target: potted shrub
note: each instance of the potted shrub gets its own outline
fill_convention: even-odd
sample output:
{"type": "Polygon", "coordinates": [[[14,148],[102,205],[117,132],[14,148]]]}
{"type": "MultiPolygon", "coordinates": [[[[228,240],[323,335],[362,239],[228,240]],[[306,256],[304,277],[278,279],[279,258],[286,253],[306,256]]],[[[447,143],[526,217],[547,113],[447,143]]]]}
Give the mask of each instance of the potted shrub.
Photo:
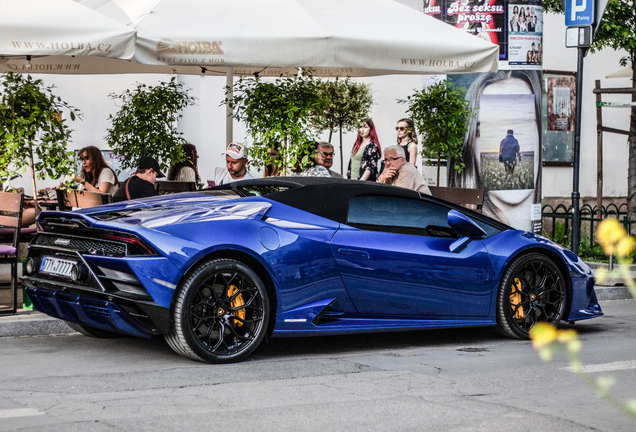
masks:
{"type": "Polygon", "coordinates": [[[314,113],[313,126],[319,132],[329,130],[329,142],[331,142],[333,131],[338,128],[339,136],[340,173],[343,173],[343,153],[342,138],[343,132],[350,132],[358,129],[361,120],[369,117],[369,112],[373,102],[370,85],[353,82],[349,77],[343,80],[338,79],[319,82],[318,87],[320,95],[323,100],[319,110],[314,113]]]}
{"type": "Polygon", "coordinates": [[[312,113],[316,111],[321,103],[317,80],[310,74],[298,74],[293,76],[282,76],[272,81],[265,81],[259,77],[242,78],[230,88],[226,88],[226,98],[222,103],[230,106],[233,111],[233,117],[245,124],[255,144],[247,147],[250,158],[250,163],[262,166],[273,164],[281,168],[283,175],[287,175],[300,157],[301,167],[306,166],[314,153],[314,137],[310,128],[312,113]],[[278,157],[271,157],[270,148],[278,148],[278,157]],[[232,91],[233,96],[229,97],[232,91]]]}
{"type": "Polygon", "coordinates": [[[464,137],[468,130],[469,121],[476,115],[469,107],[468,101],[464,97],[465,89],[450,85],[445,79],[421,90],[417,90],[405,100],[398,99],[398,102],[408,104],[407,114],[413,121],[416,129],[423,135],[422,144],[423,148],[421,152],[422,157],[437,160],[437,186],[439,186],[440,168],[440,159],[445,158],[453,162],[453,168],[460,173],[464,166],[462,159],[462,148],[464,137]]]}
{"type": "Polygon", "coordinates": [[[72,132],[63,117],[65,110],[73,121],[80,116],[79,110],[73,107],[54,94],[51,87],[46,87],[40,79],[34,79],[29,75],[15,74],[9,71],[0,78],[1,92],[0,117],[0,181],[12,180],[20,176],[19,171],[25,172],[28,166],[30,170],[36,212],[38,212],[36,179],[60,178],[72,173],[74,169],[74,152],[66,150],[72,132]]]}
{"type": "Polygon", "coordinates": [[[134,168],[140,156],[151,156],[158,160],[163,170],[167,170],[171,163],[180,162],[184,156],[181,145],[186,142],[177,129],[178,120],[182,117],[181,111],[185,108],[194,104],[196,99],[188,95],[189,89],[184,88],[183,83],[178,83],[175,76],[168,82],[161,82],[155,86],[140,84],[133,90],[128,89],[121,93],[108,95],[115,100],[121,100],[121,108],[114,116],[110,114],[109,119],[111,125],[107,130],[106,140],[114,153],[123,157],[121,163],[124,168],[134,168]]]}

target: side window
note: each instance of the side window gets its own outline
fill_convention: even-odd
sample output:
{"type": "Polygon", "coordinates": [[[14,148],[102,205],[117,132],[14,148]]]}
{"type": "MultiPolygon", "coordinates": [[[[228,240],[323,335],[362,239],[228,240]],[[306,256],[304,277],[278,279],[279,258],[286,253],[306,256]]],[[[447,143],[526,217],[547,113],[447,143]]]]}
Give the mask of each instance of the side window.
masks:
{"type": "Polygon", "coordinates": [[[448,208],[422,200],[380,196],[360,196],[353,198],[350,202],[347,221],[349,225],[362,229],[376,231],[415,235],[454,238],[458,236],[447,222],[448,208]]]}

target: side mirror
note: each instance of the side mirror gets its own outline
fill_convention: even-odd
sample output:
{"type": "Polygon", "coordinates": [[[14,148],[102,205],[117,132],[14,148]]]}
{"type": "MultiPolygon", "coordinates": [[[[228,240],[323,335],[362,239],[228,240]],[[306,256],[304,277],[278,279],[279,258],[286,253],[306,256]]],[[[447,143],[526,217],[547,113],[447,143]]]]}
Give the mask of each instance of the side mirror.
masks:
{"type": "Polygon", "coordinates": [[[461,234],[471,239],[478,239],[486,235],[486,232],[478,225],[469,218],[463,214],[456,210],[450,210],[447,215],[447,219],[448,225],[461,234]]]}

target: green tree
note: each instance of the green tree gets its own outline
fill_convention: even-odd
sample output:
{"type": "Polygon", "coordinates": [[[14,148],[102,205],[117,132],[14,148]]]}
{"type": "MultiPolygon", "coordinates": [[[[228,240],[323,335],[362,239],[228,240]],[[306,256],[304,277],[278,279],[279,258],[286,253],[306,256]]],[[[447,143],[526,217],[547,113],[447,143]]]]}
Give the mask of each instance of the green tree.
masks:
{"type": "Polygon", "coordinates": [[[72,131],[61,116],[66,109],[72,121],[81,116],[80,111],[53,94],[52,87],[46,87],[40,79],[34,79],[29,75],[14,74],[8,71],[0,80],[2,97],[0,107],[0,181],[12,180],[20,176],[19,171],[24,172],[28,166],[31,172],[33,194],[38,210],[36,179],[59,178],[71,173],[74,168],[73,152],[66,149],[72,131]]]}
{"type": "Polygon", "coordinates": [[[255,144],[247,147],[251,159],[250,163],[262,166],[273,164],[281,168],[284,176],[299,161],[301,166],[306,166],[313,155],[315,138],[311,132],[310,125],[312,114],[322,104],[316,79],[309,74],[291,76],[282,76],[272,81],[265,82],[259,78],[242,78],[230,88],[226,87],[226,98],[221,104],[227,104],[232,108],[234,117],[245,124],[255,144]],[[270,155],[269,148],[279,148],[279,156],[274,158],[270,155]],[[233,91],[233,97],[229,98],[230,91],[233,91]]]}
{"type": "MultiPolygon", "coordinates": [[[[634,60],[636,56],[636,20],[635,5],[633,0],[609,0],[602,19],[599,25],[590,48],[591,52],[597,52],[605,48],[611,48],[615,50],[625,50],[628,54],[619,60],[619,64],[624,67],[628,66],[632,67],[632,88],[636,88],[636,68],[634,68],[634,60]]],[[[629,151],[628,172],[628,211],[636,211],[636,106],[632,106],[631,111],[628,144],[629,151]]],[[[544,11],[556,13],[564,13],[563,7],[559,0],[544,0],[544,11]]],[[[636,102],[636,93],[632,93],[632,102],[636,102]]]]}
{"type": "Polygon", "coordinates": [[[358,128],[362,119],[369,117],[369,112],[373,102],[370,85],[362,83],[355,83],[348,77],[343,80],[328,80],[319,82],[318,87],[320,95],[323,100],[323,105],[314,115],[312,122],[314,128],[318,133],[329,130],[329,142],[331,142],[333,131],[338,128],[340,143],[339,147],[340,161],[340,172],[343,173],[343,151],[342,138],[343,132],[350,132],[358,128]]]}
{"type": "Polygon", "coordinates": [[[113,151],[122,157],[122,167],[133,168],[141,156],[152,156],[158,160],[163,170],[167,170],[172,163],[180,162],[185,157],[181,147],[186,141],[177,130],[178,121],[182,116],[181,111],[185,108],[194,104],[196,99],[188,94],[189,89],[184,88],[183,83],[178,83],[175,76],[168,82],[161,82],[155,86],[149,86],[145,84],[138,84],[134,90],[127,90],[119,94],[110,94],[111,99],[123,101],[120,110],[114,115],[109,116],[110,126],[107,130],[106,140],[113,151]]]}
{"type": "Polygon", "coordinates": [[[468,129],[469,120],[476,115],[469,107],[469,103],[464,97],[465,92],[464,88],[457,88],[449,84],[445,79],[421,90],[417,90],[405,100],[398,99],[399,103],[408,104],[407,114],[413,121],[416,129],[423,135],[423,141],[422,158],[437,159],[437,183],[439,187],[440,167],[440,159],[447,158],[454,163],[454,169],[460,173],[464,166],[462,154],[463,139],[468,129]]]}

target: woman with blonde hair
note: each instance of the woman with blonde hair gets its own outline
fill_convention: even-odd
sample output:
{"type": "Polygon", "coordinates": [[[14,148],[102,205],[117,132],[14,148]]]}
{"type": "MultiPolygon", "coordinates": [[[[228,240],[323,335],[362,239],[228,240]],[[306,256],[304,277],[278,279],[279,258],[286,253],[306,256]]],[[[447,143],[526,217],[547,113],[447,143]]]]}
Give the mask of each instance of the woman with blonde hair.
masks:
{"type": "Polygon", "coordinates": [[[406,162],[409,162],[415,165],[418,152],[417,143],[418,145],[417,135],[415,130],[413,121],[408,118],[403,118],[398,120],[396,128],[397,136],[397,145],[403,148],[405,155],[406,162]]]}

